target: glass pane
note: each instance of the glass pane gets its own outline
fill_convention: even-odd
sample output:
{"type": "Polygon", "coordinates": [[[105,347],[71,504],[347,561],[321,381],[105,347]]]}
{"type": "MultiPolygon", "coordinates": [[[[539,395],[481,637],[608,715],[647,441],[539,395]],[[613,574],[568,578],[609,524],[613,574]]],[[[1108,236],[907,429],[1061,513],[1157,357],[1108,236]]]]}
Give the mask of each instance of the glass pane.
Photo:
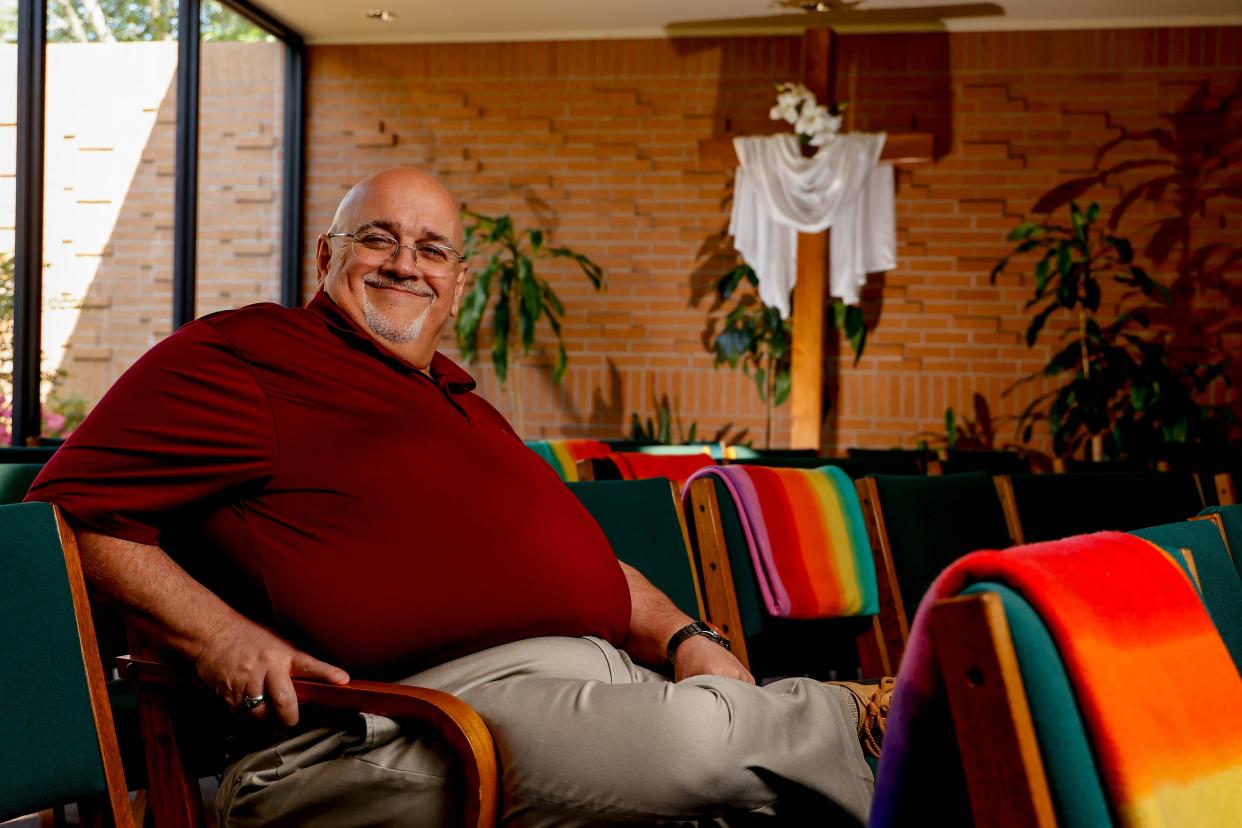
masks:
{"type": "Polygon", "coordinates": [[[126,368],[170,331],[175,171],[177,28],[175,0],[121,3],[75,0],[48,2],[42,345],[43,435],[64,436],[126,368]]]}
{"type": "Polygon", "coordinates": [[[17,100],[17,0],[0,0],[0,444],[8,445],[10,441],[13,343],[13,257],[15,249],[17,100]]]}
{"type": "Polygon", "coordinates": [[[281,42],[216,0],[205,0],[201,6],[200,112],[196,316],[263,301],[280,301],[281,226],[285,47],[281,42]]]}

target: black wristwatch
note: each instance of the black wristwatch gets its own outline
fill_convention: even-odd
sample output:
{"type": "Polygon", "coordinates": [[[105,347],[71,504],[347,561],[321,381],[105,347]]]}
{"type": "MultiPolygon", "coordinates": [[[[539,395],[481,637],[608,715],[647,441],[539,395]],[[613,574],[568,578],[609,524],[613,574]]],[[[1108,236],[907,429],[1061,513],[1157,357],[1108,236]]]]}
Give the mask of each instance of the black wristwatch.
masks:
{"type": "Polygon", "coordinates": [[[714,642],[726,650],[731,652],[731,644],[728,638],[721,634],[715,627],[704,621],[694,621],[676,632],[671,638],[667,646],[667,656],[669,663],[673,666],[676,651],[681,644],[690,638],[699,635],[703,636],[714,642]]]}

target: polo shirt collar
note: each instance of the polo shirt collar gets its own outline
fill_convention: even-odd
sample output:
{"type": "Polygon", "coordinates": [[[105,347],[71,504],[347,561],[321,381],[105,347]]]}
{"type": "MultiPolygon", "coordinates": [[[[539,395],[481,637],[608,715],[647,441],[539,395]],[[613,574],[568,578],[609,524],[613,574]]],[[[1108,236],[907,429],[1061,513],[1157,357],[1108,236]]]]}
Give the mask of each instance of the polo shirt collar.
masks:
{"type": "MultiPolygon", "coordinates": [[[[325,291],[320,289],[307,305],[307,309],[324,320],[332,328],[354,342],[370,349],[378,356],[405,373],[420,373],[418,368],[378,345],[370,334],[361,329],[347,313],[341,309],[325,291]]],[[[457,364],[437,350],[434,354],[429,367],[431,379],[442,388],[455,393],[472,391],[476,386],[474,379],[457,364]]]]}

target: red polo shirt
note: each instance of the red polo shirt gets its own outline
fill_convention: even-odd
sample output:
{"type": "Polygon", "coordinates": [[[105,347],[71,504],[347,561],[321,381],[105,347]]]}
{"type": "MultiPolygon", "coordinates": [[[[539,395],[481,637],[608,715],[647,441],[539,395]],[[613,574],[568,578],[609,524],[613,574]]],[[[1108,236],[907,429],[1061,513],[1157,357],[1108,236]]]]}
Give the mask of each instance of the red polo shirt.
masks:
{"type": "Polygon", "coordinates": [[[628,627],[630,608],[625,578],[601,530],[546,463],[521,443],[498,412],[473,392],[472,378],[442,354],[435,354],[428,376],[382,349],[321,291],[304,310],[265,304],[217,313],[187,325],[153,348],[120,378],[37,478],[27,499],[55,502],[80,525],[137,543],[160,546],[227,600],[332,663],[366,674],[391,674],[505,642],[542,635],[596,635],[618,643],[628,627]]]}

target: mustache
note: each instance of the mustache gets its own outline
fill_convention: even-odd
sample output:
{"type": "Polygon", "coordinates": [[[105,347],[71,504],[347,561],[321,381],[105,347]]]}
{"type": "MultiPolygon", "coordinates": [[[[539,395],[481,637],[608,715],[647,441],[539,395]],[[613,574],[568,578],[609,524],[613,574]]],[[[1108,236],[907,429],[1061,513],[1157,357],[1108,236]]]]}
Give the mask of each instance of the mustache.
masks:
{"type": "Polygon", "coordinates": [[[423,297],[435,298],[435,293],[423,283],[405,279],[399,279],[380,274],[369,274],[362,279],[363,283],[369,286],[383,288],[392,288],[423,297]]]}

